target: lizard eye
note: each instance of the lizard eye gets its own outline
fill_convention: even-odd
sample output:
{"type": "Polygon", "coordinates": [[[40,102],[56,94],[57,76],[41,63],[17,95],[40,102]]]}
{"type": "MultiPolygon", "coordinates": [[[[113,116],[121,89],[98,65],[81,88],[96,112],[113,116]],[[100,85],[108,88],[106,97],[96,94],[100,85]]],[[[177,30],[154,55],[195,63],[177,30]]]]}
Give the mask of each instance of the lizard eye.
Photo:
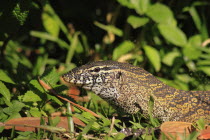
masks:
{"type": "Polygon", "coordinates": [[[116,75],[116,78],[119,79],[120,79],[121,75],[122,77],[122,72],[118,72],[116,75]]]}
{"type": "Polygon", "coordinates": [[[98,68],[97,66],[94,70],[94,72],[99,72],[100,70],[99,66],[98,68]]]}

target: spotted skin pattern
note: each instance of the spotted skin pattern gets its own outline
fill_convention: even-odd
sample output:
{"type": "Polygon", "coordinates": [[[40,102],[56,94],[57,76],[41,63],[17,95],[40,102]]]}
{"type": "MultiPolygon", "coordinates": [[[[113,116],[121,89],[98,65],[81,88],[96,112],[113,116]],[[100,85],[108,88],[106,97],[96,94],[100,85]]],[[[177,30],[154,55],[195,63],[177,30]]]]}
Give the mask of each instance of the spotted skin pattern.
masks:
{"type": "Polygon", "coordinates": [[[200,118],[204,118],[210,124],[210,91],[189,91],[179,90],[171,87],[158,80],[157,78],[143,69],[139,67],[134,66],[127,63],[123,63],[112,61],[95,61],[97,62],[92,62],[77,68],[75,68],[66,74],[62,75],[65,81],[88,90],[90,90],[108,102],[117,109],[130,114],[134,114],[140,111],[142,114],[147,115],[149,110],[148,104],[151,98],[154,98],[153,116],[158,118],[163,121],[179,121],[192,122],[197,120],[200,118]]]}

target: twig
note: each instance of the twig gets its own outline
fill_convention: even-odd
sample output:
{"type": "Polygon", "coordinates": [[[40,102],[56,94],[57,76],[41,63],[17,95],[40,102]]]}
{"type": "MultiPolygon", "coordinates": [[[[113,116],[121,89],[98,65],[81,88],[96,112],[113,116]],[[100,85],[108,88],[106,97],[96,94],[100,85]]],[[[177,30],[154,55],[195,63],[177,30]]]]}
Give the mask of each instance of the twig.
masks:
{"type": "Polygon", "coordinates": [[[206,47],[209,43],[210,45],[210,39],[208,39],[204,41],[201,46],[204,47],[206,47]]]}

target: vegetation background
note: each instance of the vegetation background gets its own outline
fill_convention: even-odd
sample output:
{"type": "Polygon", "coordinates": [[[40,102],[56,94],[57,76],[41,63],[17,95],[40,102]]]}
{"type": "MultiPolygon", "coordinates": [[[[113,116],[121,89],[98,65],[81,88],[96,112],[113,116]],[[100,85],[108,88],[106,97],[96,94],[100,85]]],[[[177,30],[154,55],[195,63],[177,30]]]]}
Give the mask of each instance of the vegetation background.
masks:
{"type": "MultiPolygon", "coordinates": [[[[63,107],[66,107],[66,103],[49,94],[41,86],[38,81],[39,76],[55,89],[60,94],[66,94],[63,81],[58,77],[75,67],[86,63],[90,61],[105,60],[112,60],[131,63],[142,67],[162,80],[173,87],[185,90],[210,90],[210,41],[209,37],[210,25],[210,2],[207,0],[190,0],[186,1],[172,0],[93,0],[85,0],[81,1],[75,0],[27,0],[23,1],[19,0],[0,0],[0,121],[5,122],[14,118],[50,116],[51,113],[61,111],[63,107]]],[[[103,119],[92,118],[86,113],[76,109],[74,113],[64,114],[68,116],[76,116],[86,124],[85,128],[77,126],[74,130],[77,134],[76,139],[83,139],[85,135],[91,134],[92,138],[115,139],[121,139],[125,137],[122,133],[113,135],[128,124],[121,118],[116,119],[112,132],[109,132],[111,121],[111,116],[116,112],[92,93],[80,92],[81,96],[89,96],[91,100],[78,103],[103,116],[103,119]]],[[[49,138],[58,139],[64,136],[56,135],[51,131],[49,132],[43,131],[39,133],[6,130],[2,126],[0,130],[1,139],[14,138],[24,138],[28,139],[49,138]]],[[[138,120],[132,119],[129,126],[133,128],[144,128],[150,126],[154,126],[154,124],[149,122],[142,124],[138,123],[138,120]]],[[[148,136],[143,138],[154,138],[154,136],[148,136]]]]}

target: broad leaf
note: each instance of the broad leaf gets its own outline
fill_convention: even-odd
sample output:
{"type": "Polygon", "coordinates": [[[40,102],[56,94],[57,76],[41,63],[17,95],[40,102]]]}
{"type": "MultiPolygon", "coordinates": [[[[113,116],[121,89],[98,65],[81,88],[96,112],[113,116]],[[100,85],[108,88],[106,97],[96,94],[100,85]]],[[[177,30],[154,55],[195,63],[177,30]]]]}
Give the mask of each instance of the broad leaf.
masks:
{"type": "Polygon", "coordinates": [[[172,66],[174,63],[175,58],[179,57],[180,56],[181,56],[180,52],[176,51],[172,51],[172,52],[167,53],[163,58],[162,62],[165,64],[169,66],[172,66]]]}
{"type": "Polygon", "coordinates": [[[8,83],[15,84],[15,83],[4,71],[0,69],[0,80],[8,83]]]}
{"type": "Polygon", "coordinates": [[[210,66],[201,66],[197,68],[199,69],[197,70],[200,70],[207,74],[209,77],[210,75],[210,66]]]}
{"type": "Polygon", "coordinates": [[[10,106],[3,109],[3,112],[9,115],[17,114],[20,110],[21,112],[21,109],[26,105],[20,102],[15,100],[15,102],[14,100],[10,106]]]}
{"type": "Polygon", "coordinates": [[[125,54],[132,50],[135,46],[131,41],[125,41],[122,43],[114,49],[113,54],[113,60],[117,60],[118,58],[124,54],[125,54]]]}
{"type": "Polygon", "coordinates": [[[130,0],[130,4],[131,2],[133,6],[132,6],[138,14],[142,15],[147,11],[150,4],[150,0],[130,0]]]}
{"type": "Polygon", "coordinates": [[[131,0],[117,0],[121,5],[129,8],[132,9],[134,8],[134,5],[129,1],[131,0]]]}
{"type": "Polygon", "coordinates": [[[44,11],[42,15],[42,19],[43,23],[44,26],[47,31],[48,32],[52,35],[56,37],[58,37],[59,31],[60,29],[58,23],[54,17],[52,16],[54,15],[49,5],[50,4],[46,4],[43,9],[44,9],[44,11]]]}
{"type": "Polygon", "coordinates": [[[154,48],[150,46],[144,46],[144,50],[146,55],[155,69],[155,71],[159,72],[158,71],[160,70],[161,66],[160,56],[158,51],[154,48]]]}
{"type": "Polygon", "coordinates": [[[53,68],[49,69],[45,70],[45,71],[41,77],[41,79],[42,79],[51,85],[55,85],[59,80],[59,76],[58,73],[57,73],[55,68],[53,68]]]}
{"type": "Polygon", "coordinates": [[[201,55],[202,53],[200,48],[202,43],[202,40],[200,35],[195,35],[191,37],[190,37],[188,42],[186,46],[184,47],[182,51],[183,51],[184,56],[187,56],[189,59],[194,60],[198,59],[201,55]]]}
{"type": "Polygon", "coordinates": [[[0,81],[0,94],[2,94],[4,98],[8,101],[10,101],[11,97],[10,93],[8,89],[4,84],[4,83],[0,81]]]}
{"type": "Polygon", "coordinates": [[[39,109],[35,107],[31,107],[30,110],[31,115],[34,117],[41,117],[41,113],[39,109]]]}
{"type": "Polygon", "coordinates": [[[30,86],[30,90],[34,92],[32,93],[36,93],[42,100],[47,100],[47,95],[45,94],[45,90],[43,88],[37,80],[31,80],[29,86],[30,86]]]}
{"type": "Polygon", "coordinates": [[[41,101],[41,98],[36,94],[32,91],[27,91],[23,97],[23,102],[34,102],[41,101]]]}
{"type": "Polygon", "coordinates": [[[145,13],[147,11],[150,4],[150,0],[117,0],[121,5],[129,8],[130,9],[135,9],[136,12],[141,15],[145,13]]]}
{"type": "Polygon", "coordinates": [[[149,19],[144,17],[141,17],[133,16],[132,15],[128,17],[127,22],[135,29],[139,27],[143,26],[149,22],[149,19]]]}
{"type": "Polygon", "coordinates": [[[176,25],[176,20],[174,18],[173,13],[170,9],[170,8],[165,5],[164,5],[160,3],[157,3],[153,5],[149,7],[149,8],[146,13],[146,14],[156,22],[159,23],[168,24],[174,26],[176,25]]]}
{"type": "Polygon", "coordinates": [[[183,47],[186,45],[187,41],[187,39],[184,33],[178,28],[174,26],[167,25],[161,24],[160,25],[159,23],[158,28],[163,37],[171,43],[178,46],[183,47]]]}
{"type": "Polygon", "coordinates": [[[200,35],[195,35],[191,37],[190,36],[188,43],[193,47],[201,47],[202,41],[202,39],[200,35]]]}
{"type": "Polygon", "coordinates": [[[144,14],[148,9],[148,8],[150,5],[150,0],[139,0],[139,10],[137,10],[141,13],[139,14],[144,14]]]}
{"type": "Polygon", "coordinates": [[[187,44],[187,46],[183,48],[183,53],[185,57],[186,55],[189,59],[194,60],[198,59],[201,55],[201,51],[192,46],[188,46],[187,44]]]}

